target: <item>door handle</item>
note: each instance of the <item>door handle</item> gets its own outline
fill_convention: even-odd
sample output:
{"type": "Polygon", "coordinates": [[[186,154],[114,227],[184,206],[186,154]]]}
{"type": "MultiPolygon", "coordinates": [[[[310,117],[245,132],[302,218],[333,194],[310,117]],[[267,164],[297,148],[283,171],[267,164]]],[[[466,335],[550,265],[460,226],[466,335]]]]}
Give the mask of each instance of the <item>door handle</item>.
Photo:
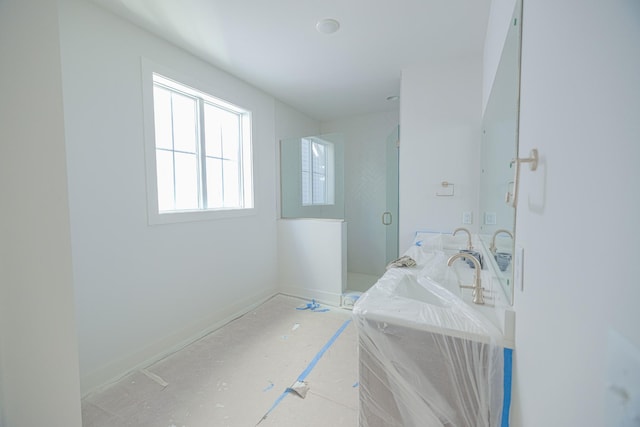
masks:
{"type": "Polygon", "coordinates": [[[392,224],[392,213],[388,211],[387,211],[382,214],[382,221],[383,225],[387,226],[392,224]]]}

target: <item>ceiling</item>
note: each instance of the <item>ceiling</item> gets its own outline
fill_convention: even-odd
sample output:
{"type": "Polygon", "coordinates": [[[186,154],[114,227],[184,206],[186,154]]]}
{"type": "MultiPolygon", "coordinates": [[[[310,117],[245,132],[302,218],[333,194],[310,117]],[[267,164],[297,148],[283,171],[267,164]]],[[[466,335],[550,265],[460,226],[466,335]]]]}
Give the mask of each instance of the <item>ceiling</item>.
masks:
{"type": "Polygon", "coordinates": [[[401,70],[414,65],[472,56],[481,58],[490,4],[489,0],[181,0],[92,0],[104,7],[220,68],[259,88],[312,117],[324,121],[346,116],[398,109],[398,101],[386,101],[387,96],[399,95],[401,70]],[[314,27],[321,18],[335,18],[341,26],[338,32],[328,35],[319,33],[314,27]]]}

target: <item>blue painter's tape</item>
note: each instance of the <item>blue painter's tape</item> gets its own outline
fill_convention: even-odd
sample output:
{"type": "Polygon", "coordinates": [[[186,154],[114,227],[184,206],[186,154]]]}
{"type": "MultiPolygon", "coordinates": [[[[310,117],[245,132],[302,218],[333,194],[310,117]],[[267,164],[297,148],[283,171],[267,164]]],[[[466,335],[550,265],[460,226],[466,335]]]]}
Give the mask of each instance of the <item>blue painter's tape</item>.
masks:
{"type": "Polygon", "coordinates": [[[502,420],[501,427],[509,427],[509,417],[511,400],[512,378],[512,364],[513,350],[508,348],[504,348],[504,359],[503,392],[503,403],[502,420]]]}
{"type": "Polygon", "coordinates": [[[324,354],[331,346],[351,322],[351,319],[349,319],[343,323],[343,324],[323,347],[309,364],[305,370],[301,373],[297,380],[300,381],[304,381],[309,374],[316,365],[320,359],[324,354]]]}
{"type": "Polygon", "coordinates": [[[260,420],[256,425],[260,424],[261,422],[265,420],[270,413],[277,407],[286,396],[289,392],[289,391],[288,387],[276,400],[271,407],[260,420]]]}
{"type": "Polygon", "coordinates": [[[327,312],[331,310],[327,308],[322,309],[320,308],[320,304],[315,301],[315,299],[313,299],[311,303],[307,303],[304,307],[299,307],[295,309],[300,310],[310,310],[316,312],[327,312]]]}
{"type": "MultiPolygon", "coordinates": [[[[343,324],[322,348],[314,358],[309,364],[305,370],[300,374],[297,381],[303,382],[310,373],[324,354],[333,344],[341,334],[347,327],[351,323],[351,319],[349,319],[343,323],[343,324]]],[[[276,400],[269,410],[265,414],[258,423],[259,424],[266,419],[269,414],[276,408],[291,390],[290,388],[287,388],[276,400]]],[[[316,304],[314,300],[311,304],[316,304]]],[[[300,309],[306,309],[305,307],[300,309]]]]}
{"type": "Polygon", "coordinates": [[[300,310],[305,310],[309,309],[310,310],[314,310],[320,307],[320,305],[314,300],[310,301],[312,302],[306,304],[304,307],[299,307],[295,309],[300,310]]]}

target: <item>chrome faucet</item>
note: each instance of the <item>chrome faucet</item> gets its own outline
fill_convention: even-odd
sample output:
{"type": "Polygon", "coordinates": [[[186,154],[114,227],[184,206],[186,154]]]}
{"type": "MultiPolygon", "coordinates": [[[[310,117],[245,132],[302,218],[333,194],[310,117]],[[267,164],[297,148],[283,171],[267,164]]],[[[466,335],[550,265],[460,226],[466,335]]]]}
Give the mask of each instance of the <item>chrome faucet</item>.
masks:
{"type": "Polygon", "coordinates": [[[460,228],[456,228],[453,232],[452,235],[455,236],[458,231],[462,231],[466,232],[468,236],[468,240],[467,249],[469,250],[473,250],[471,233],[470,232],[468,229],[461,227],[460,228]]]}
{"type": "Polygon", "coordinates": [[[509,235],[513,241],[513,235],[509,230],[503,229],[499,229],[493,234],[492,241],[490,247],[490,249],[491,253],[495,255],[497,250],[496,243],[495,245],[496,236],[501,233],[505,233],[509,235]]]}
{"type": "Polygon", "coordinates": [[[478,304],[485,304],[483,290],[481,282],[481,267],[476,257],[467,253],[458,253],[451,256],[448,260],[447,264],[449,267],[458,259],[470,259],[474,263],[475,269],[475,277],[473,286],[460,285],[461,288],[469,289],[473,289],[473,303],[478,304]]]}

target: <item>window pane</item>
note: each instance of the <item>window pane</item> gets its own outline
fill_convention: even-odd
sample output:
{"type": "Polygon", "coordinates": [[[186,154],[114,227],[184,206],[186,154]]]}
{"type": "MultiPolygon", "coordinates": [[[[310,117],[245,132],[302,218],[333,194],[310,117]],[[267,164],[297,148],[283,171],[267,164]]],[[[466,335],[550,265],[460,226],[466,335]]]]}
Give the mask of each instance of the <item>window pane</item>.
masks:
{"type": "Polygon", "coordinates": [[[176,93],[172,93],[172,102],[174,141],[174,150],[183,151],[191,153],[195,153],[197,144],[197,103],[195,99],[176,93]]]}
{"type": "Polygon", "coordinates": [[[222,158],[222,121],[220,115],[221,110],[218,108],[210,104],[205,104],[205,148],[207,156],[222,158]]]}
{"type": "Polygon", "coordinates": [[[301,161],[302,195],[302,205],[323,204],[327,204],[327,193],[328,149],[324,144],[308,139],[301,139],[301,161]]]}
{"type": "Polygon", "coordinates": [[[240,191],[239,166],[237,162],[228,160],[224,160],[223,163],[224,187],[224,207],[236,207],[240,206],[240,191]]]}
{"type": "Polygon", "coordinates": [[[239,157],[240,127],[240,115],[219,108],[210,104],[205,104],[205,124],[206,152],[208,156],[235,160],[239,157]]]}
{"type": "Polygon", "coordinates": [[[223,207],[222,166],[222,160],[207,157],[206,161],[207,175],[207,198],[208,204],[207,208],[211,209],[223,207]]]}
{"type": "Polygon", "coordinates": [[[317,143],[313,143],[312,146],[313,159],[312,160],[313,163],[312,168],[314,173],[319,174],[325,174],[326,166],[326,147],[322,144],[317,143]]]}
{"type": "Polygon", "coordinates": [[[304,172],[303,170],[302,175],[302,205],[308,205],[312,204],[311,189],[311,176],[309,172],[304,172]]]}
{"type": "Polygon", "coordinates": [[[252,207],[251,145],[250,136],[250,113],[244,112],[231,104],[224,102],[167,78],[154,74],[153,98],[156,153],[159,212],[230,208],[245,208],[243,194],[247,192],[249,203],[246,207],[252,207]],[[243,144],[243,128],[247,136],[246,145],[243,144]]]}
{"type": "Polygon", "coordinates": [[[228,112],[224,112],[223,117],[222,149],[223,157],[230,160],[236,161],[239,159],[240,123],[239,115],[228,112]]]}
{"type": "Polygon", "coordinates": [[[169,211],[175,209],[174,198],[174,193],[173,156],[171,151],[160,150],[156,150],[157,181],[158,189],[158,207],[159,211],[169,211]]]}
{"type": "Polygon", "coordinates": [[[310,161],[311,155],[311,148],[310,141],[306,139],[301,139],[301,168],[303,172],[309,172],[311,167],[310,161]]]}
{"type": "Polygon", "coordinates": [[[172,149],[172,134],[171,101],[171,93],[167,90],[156,85],[154,88],[154,113],[155,135],[155,143],[157,148],[172,149]]]}
{"type": "Polygon", "coordinates": [[[197,158],[195,154],[186,154],[175,152],[175,208],[178,210],[187,210],[198,209],[199,205],[198,200],[198,179],[197,158]]]}
{"type": "Polygon", "coordinates": [[[322,174],[317,174],[313,173],[313,190],[312,188],[313,195],[313,204],[326,204],[326,193],[325,176],[322,174]]]}
{"type": "Polygon", "coordinates": [[[307,139],[301,139],[301,170],[302,180],[301,184],[302,188],[302,205],[312,205],[311,171],[311,141],[307,139]]]}

